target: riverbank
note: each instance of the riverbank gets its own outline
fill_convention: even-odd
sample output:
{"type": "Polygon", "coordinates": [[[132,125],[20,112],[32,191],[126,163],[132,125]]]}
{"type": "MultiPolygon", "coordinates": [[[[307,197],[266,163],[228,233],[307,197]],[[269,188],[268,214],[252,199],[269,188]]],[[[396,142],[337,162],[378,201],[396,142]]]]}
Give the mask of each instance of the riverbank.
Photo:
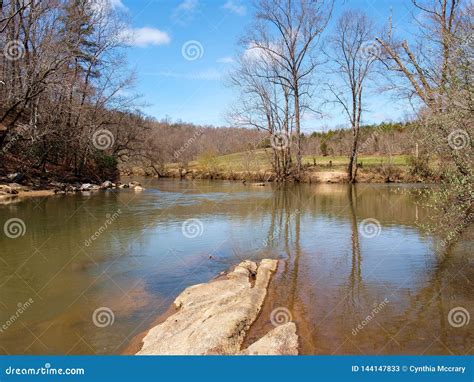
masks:
{"type": "MultiPolygon", "coordinates": [[[[133,176],[156,176],[168,178],[191,179],[213,179],[232,180],[250,182],[273,182],[276,177],[272,169],[269,152],[261,149],[218,156],[209,156],[190,161],[185,164],[169,163],[159,168],[155,167],[144,168],[141,164],[123,163],[119,165],[119,170],[122,175],[133,176]]],[[[417,183],[435,180],[423,178],[417,175],[413,168],[413,159],[407,155],[398,154],[389,156],[377,155],[360,155],[358,159],[358,183],[417,183]]],[[[348,183],[347,175],[348,157],[335,155],[319,156],[307,156],[302,157],[302,173],[298,181],[302,183],[348,183]]]]}
{"type": "Polygon", "coordinates": [[[11,183],[0,183],[0,204],[8,203],[30,197],[41,197],[79,193],[87,192],[88,193],[101,190],[129,188],[135,191],[143,191],[144,189],[140,183],[135,181],[127,183],[114,183],[110,181],[106,181],[100,184],[84,183],[69,183],[52,181],[52,182],[43,185],[41,189],[36,189],[30,185],[26,185],[13,182],[11,183]]]}
{"type": "MultiPolygon", "coordinates": [[[[200,169],[196,169],[184,171],[174,168],[170,168],[160,174],[159,177],[164,178],[184,179],[191,180],[197,179],[241,181],[245,183],[256,182],[262,183],[274,182],[276,177],[274,173],[270,170],[248,171],[208,171],[200,169]]],[[[357,182],[362,183],[422,183],[427,181],[420,177],[412,175],[407,169],[401,167],[383,168],[378,168],[360,169],[358,173],[357,182]]],[[[319,183],[332,183],[339,184],[348,183],[348,177],[346,171],[340,168],[332,169],[319,169],[305,169],[299,181],[301,183],[306,183],[310,184],[319,183]]],[[[140,168],[131,168],[133,169],[122,170],[122,175],[129,176],[143,176],[148,177],[157,175],[148,172],[140,168]]]]}
{"type": "Polygon", "coordinates": [[[296,325],[292,322],[276,323],[272,329],[248,346],[242,347],[246,336],[259,314],[267,294],[270,280],[278,265],[278,260],[264,259],[258,265],[251,261],[243,261],[230,272],[209,282],[188,287],[176,298],[172,306],[162,318],[162,322],[151,328],[142,339],[142,345],[136,355],[202,355],[206,354],[277,355],[298,355],[298,338],[296,334],[296,325]]]}
{"type": "MultiPolygon", "coordinates": [[[[135,191],[143,191],[144,189],[140,183],[135,181],[125,183],[106,181],[100,184],[71,182],[43,181],[38,185],[33,182],[10,182],[6,176],[0,179],[0,203],[4,204],[30,197],[43,197],[57,195],[71,194],[79,192],[93,192],[101,190],[129,188],[135,191]]],[[[271,171],[237,172],[211,172],[200,170],[194,170],[183,173],[176,169],[170,169],[161,174],[161,178],[192,180],[221,180],[238,181],[249,186],[264,186],[275,181],[275,176],[271,171]]],[[[426,180],[416,177],[401,169],[388,171],[384,173],[370,169],[359,170],[358,183],[426,183],[426,180]]],[[[310,184],[341,184],[348,183],[347,173],[339,169],[325,171],[305,170],[299,182],[310,184]]],[[[126,171],[121,175],[130,176],[153,177],[139,168],[134,168],[133,171],[126,171]]],[[[8,174],[13,181],[19,174],[8,174]]]]}

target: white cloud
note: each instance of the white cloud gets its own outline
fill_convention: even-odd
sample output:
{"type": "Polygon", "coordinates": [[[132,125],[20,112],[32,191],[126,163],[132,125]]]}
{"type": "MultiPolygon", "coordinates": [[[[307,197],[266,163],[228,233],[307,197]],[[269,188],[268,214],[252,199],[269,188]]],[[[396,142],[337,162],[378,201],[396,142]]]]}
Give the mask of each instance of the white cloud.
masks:
{"type": "Polygon", "coordinates": [[[176,22],[184,25],[192,21],[195,15],[198,11],[199,5],[199,0],[184,0],[175,8],[172,14],[172,18],[176,22]]]}
{"type": "Polygon", "coordinates": [[[238,2],[237,2],[234,0],[227,0],[227,2],[221,7],[231,12],[240,16],[244,16],[246,13],[246,7],[238,2]]]}
{"type": "Polygon", "coordinates": [[[226,64],[231,64],[235,62],[234,58],[233,58],[230,56],[226,56],[217,59],[217,63],[226,64]]]}
{"type": "Polygon", "coordinates": [[[128,29],[122,32],[122,37],[125,42],[131,45],[140,47],[144,47],[152,45],[164,45],[170,43],[171,39],[168,33],[155,28],[144,27],[138,28],[128,29]]]}
{"type": "Polygon", "coordinates": [[[265,46],[269,49],[262,48],[259,44],[255,43],[250,43],[243,53],[243,59],[250,62],[266,62],[270,63],[272,59],[276,57],[274,52],[279,52],[283,55],[283,49],[279,46],[272,42],[265,46]]]}

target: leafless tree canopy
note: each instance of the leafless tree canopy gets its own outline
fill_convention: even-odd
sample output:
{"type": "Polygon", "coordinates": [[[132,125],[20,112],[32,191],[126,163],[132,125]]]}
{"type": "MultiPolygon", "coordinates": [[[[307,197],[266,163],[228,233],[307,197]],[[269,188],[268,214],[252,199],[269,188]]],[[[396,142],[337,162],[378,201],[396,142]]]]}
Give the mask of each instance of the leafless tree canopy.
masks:
{"type": "Polygon", "coordinates": [[[372,51],[373,39],[373,28],[370,21],[363,13],[354,11],[346,11],[337,22],[334,34],[330,39],[331,51],[328,55],[336,73],[343,85],[338,87],[332,83],[328,83],[327,87],[337,103],[341,106],[349,121],[352,132],[352,145],[350,152],[348,170],[349,180],[355,183],[357,174],[357,158],[360,126],[363,109],[363,98],[365,86],[376,57],[372,51]]]}
{"type": "MultiPolygon", "coordinates": [[[[301,143],[301,121],[304,110],[309,106],[308,99],[312,85],[312,76],[319,63],[318,58],[318,43],[322,33],[329,22],[332,11],[333,2],[325,0],[300,1],[282,0],[262,0],[257,3],[257,10],[254,24],[248,34],[242,40],[246,54],[257,58],[267,66],[271,66],[271,70],[266,70],[262,73],[252,73],[252,69],[258,69],[259,65],[247,68],[247,74],[264,80],[267,85],[273,88],[271,92],[275,93],[277,89],[283,93],[283,104],[276,109],[288,110],[287,115],[283,119],[288,121],[294,118],[294,128],[296,152],[296,160],[295,177],[299,178],[301,171],[302,148],[301,143]]],[[[289,134],[290,127],[283,129],[289,134]]],[[[288,140],[288,136],[283,139],[288,140]]]]}

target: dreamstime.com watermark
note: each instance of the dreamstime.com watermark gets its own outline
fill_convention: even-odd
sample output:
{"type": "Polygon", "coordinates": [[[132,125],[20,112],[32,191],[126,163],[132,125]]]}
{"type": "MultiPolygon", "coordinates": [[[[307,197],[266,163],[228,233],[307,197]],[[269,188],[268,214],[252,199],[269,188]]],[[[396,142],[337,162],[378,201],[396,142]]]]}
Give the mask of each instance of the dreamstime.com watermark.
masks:
{"type": "Polygon", "coordinates": [[[25,47],[23,43],[21,41],[17,40],[11,40],[6,43],[3,49],[3,54],[6,59],[10,61],[16,61],[23,58],[25,53],[25,47]]]}
{"type": "Polygon", "coordinates": [[[382,302],[374,304],[374,307],[368,315],[352,330],[352,335],[355,336],[369,324],[375,317],[375,316],[383,310],[389,302],[389,301],[386,297],[382,302]]]}
{"type": "Polygon", "coordinates": [[[43,367],[20,367],[10,366],[5,369],[5,375],[85,375],[85,368],[53,368],[50,363],[46,363],[43,367]]]}
{"type": "Polygon", "coordinates": [[[7,237],[11,239],[15,239],[25,235],[26,231],[26,225],[24,221],[22,219],[18,218],[9,218],[4,224],[4,228],[3,226],[4,233],[7,237]]]}
{"type": "Polygon", "coordinates": [[[450,231],[440,243],[440,246],[444,248],[445,247],[452,242],[454,242],[459,236],[462,232],[463,227],[468,226],[474,219],[474,213],[470,213],[464,220],[463,218],[462,224],[457,225],[452,231],[450,231]]]}
{"type": "Polygon", "coordinates": [[[466,308],[458,306],[451,309],[448,314],[448,321],[451,326],[455,328],[459,328],[468,325],[470,321],[470,316],[469,312],[466,308]]]}
{"type": "Polygon", "coordinates": [[[203,135],[205,131],[203,128],[199,128],[194,132],[193,136],[186,141],[179,149],[175,151],[173,155],[175,159],[179,159],[179,158],[196,140],[198,138],[203,135]]]}
{"type": "Polygon", "coordinates": [[[113,134],[110,130],[104,129],[100,129],[95,132],[94,133],[92,137],[92,142],[95,148],[102,151],[105,150],[109,149],[113,146],[115,142],[115,138],[113,134]]]}
{"type": "Polygon", "coordinates": [[[100,307],[94,310],[92,317],[92,321],[94,325],[100,328],[104,328],[113,325],[115,321],[115,317],[114,313],[111,308],[105,307],[100,307]]]}
{"type": "Polygon", "coordinates": [[[88,247],[92,244],[92,242],[99,238],[101,234],[107,230],[119,217],[122,212],[121,209],[117,209],[113,214],[108,214],[106,215],[107,219],[104,222],[99,228],[90,238],[85,240],[85,246],[88,247]]]}
{"type": "Polygon", "coordinates": [[[194,218],[189,218],[191,219],[188,219],[182,223],[182,234],[187,238],[191,239],[196,238],[203,235],[204,230],[204,226],[202,222],[198,219],[194,218]]]}
{"type": "Polygon", "coordinates": [[[362,220],[360,224],[359,225],[359,231],[363,237],[368,238],[373,238],[379,236],[382,228],[380,222],[376,219],[372,218],[368,218],[363,220],[362,220]]]}
{"type": "Polygon", "coordinates": [[[189,40],[182,45],[182,49],[181,51],[182,55],[186,60],[190,61],[194,61],[198,60],[202,58],[204,54],[204,50],[203,46],[199,41],[193,40],[189,40]]]}
{"type": "Polygon", "coordinates": [[[30,307],[34,302],[33,298],[29,298],[28,300],[23,303],[19,302],[17,305],[17,309],[14,314],[11,315],[0,327],[0,333],[2,333],[5,331],[15,323],[24,312],[30,308],[30,307]]]}
{"type": "Polygon", "coordinates": [[[7,153],[14,145],[23,134],[27,132],[29,128],[27,125],[19,124],[16,128],[15,135],[11,137],[9,141],[5,144],[2,150],[3,153],[7,153]]]}
{"type": "Polygon", "coordinates": [[[285,132],[278,132],[280,133],[275,133],[271,135],[270,139],[270,143],[272,147],[276,150],[280,150],[279,151],[287,149],[290,146],[291,142],[291,138],[289,134],[285,132]]]}
{"type": "Polygon", "coordinates": [[[283,325],[287,323],[292,321],[292,315],[289,309],[288,309],[284,307],[278,307],[274,309],[273,309],[270,315],[270,320],[273,326],[277,327],[278,326],[283,325]]]}

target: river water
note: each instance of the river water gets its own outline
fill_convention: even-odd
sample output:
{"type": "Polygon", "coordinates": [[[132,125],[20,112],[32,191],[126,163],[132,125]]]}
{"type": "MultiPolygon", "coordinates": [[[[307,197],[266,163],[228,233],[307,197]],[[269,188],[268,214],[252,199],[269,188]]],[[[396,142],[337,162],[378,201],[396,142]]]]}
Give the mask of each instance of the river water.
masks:
{"type": "Polygon", "coordinates": [[[0,234],[0,354],[121,354],[136,336],[148,328],[182,290],[190,285],[207,281],[244,259],[278,258],[282,260],[271,284],[271,292],[247,343],[272,328],[276,320],[293,320],[298,326],[301,352],[307,354],[473,354],[472,324],[473,291],[472,229],[449,252],[439,245],[440,239],[424,234],[420,226],[428,221],[430,212],[418,204],[413,185],[297,185],[280,188],[273,186],[258,187],[223,181],[188,181],[141,179],[146,191],[118,190],[86,194],[27,199],[0,207],[0,222],[4,229],[0,234]]]}

